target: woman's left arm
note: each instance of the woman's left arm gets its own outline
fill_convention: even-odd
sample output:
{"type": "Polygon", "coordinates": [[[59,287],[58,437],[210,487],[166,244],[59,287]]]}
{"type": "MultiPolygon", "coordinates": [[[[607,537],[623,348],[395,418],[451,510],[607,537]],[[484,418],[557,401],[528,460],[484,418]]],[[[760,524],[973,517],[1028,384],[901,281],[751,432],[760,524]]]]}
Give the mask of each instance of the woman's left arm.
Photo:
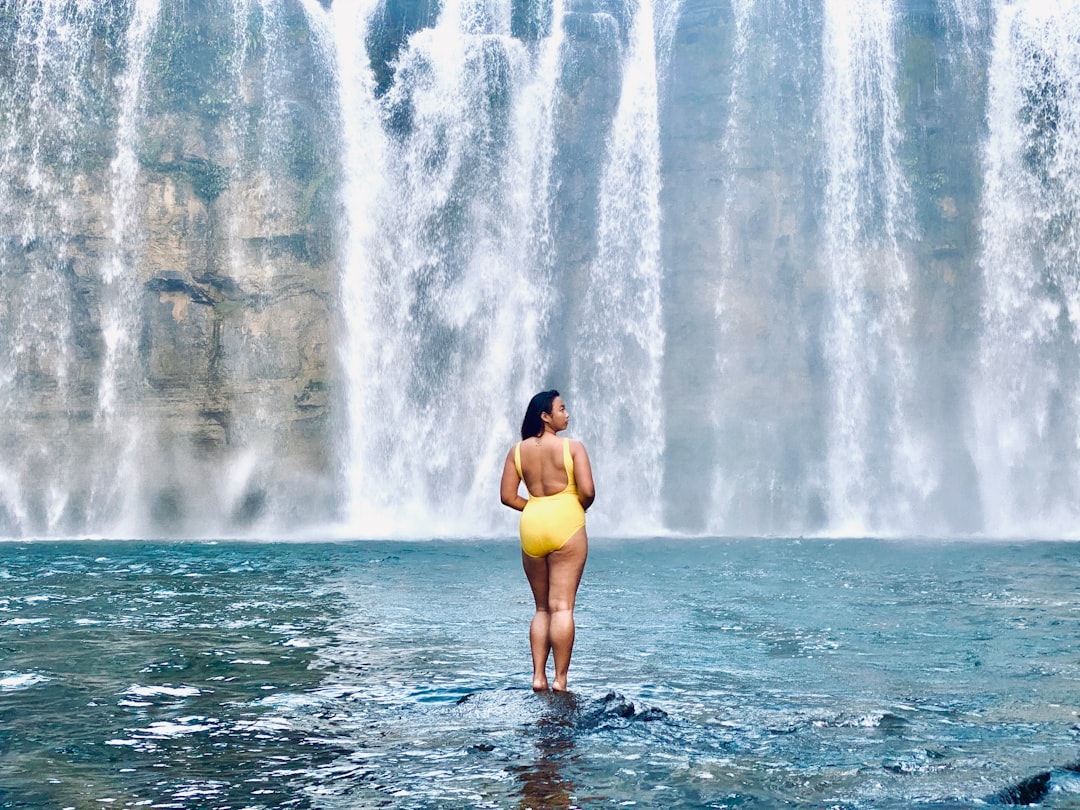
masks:
{"type": "Polygon", "coordinates": [[[502,504],[522,512],[528,500],[519,494],[519,484],[521,480],[517,473],[513,455],[513,447],[510,448],[505,461],[501,480],[500,491],[502,504]]]}
{"type": "Polygon", "coordinates": [[[595,488],[592,473],[590,460],[583,444],[578,441],[572,441],[571,446],[572,455],[574,466],[574,475],[578,491],[578,498],[582,506],[586,510],[591,506],[595,499],[595,488]]]}

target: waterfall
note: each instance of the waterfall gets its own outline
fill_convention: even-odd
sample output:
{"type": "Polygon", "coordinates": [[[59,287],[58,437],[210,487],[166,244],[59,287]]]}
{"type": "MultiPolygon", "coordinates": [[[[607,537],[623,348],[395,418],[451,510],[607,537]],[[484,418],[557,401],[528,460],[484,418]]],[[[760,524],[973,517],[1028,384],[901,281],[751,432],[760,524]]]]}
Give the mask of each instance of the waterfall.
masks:
{"type": "MultiPolygon", "coordinates": [[[[231,24],[223,56],[228,80],[222,91],[226,125],[213,135],[221,140],[222,164],[229,174],[218,210],[224,232],[223,244],[214,247],[212,284],[239,284],[245,298],[259,302],[254,311],[237,318],[223,317],[219,320],[221,359],[211,371],[217,379],[207,407],[222,411],[223,432],[230,450],[228,463],[214,473],[217,484],[212,509],[249,530],[273,531],[288,517],[290,497],[281,489],[318,485],[278,460],[274,449],[285,441],[281,415],[289,411],[296,393],[283,384],[295,367],[296,325],[282,315],[283,301],[293,295],[293,278],[308,269],[296,258],[297,231],[307,227],[317,200],[333,183],[333,170],[323,163],[322,125],[308,106],[318,107],[318,66],[308,64],[308,48],[294,36],[311,17],[290,0],[230,0],[231,24]]],[[[326,318],[324,305],[316,317],[326,318]]]]}
{"type": "Polygon", "coordinates": [[[831,419],[827,467],[829,524],[832,531],[857,534],[872,531],[909,531],[917,524],[916,511],[936,485],[926,449],[911,431],[910,414],[912,367],[908,329],[911,311],[908,266],[902,247],[910,219],[907,182],[897,159],[901,137],[893,27],[896,11],[892,3],[872,1],[824,3],[824,73],[821,116],[827,176],[823,202],[824,231],[821,263],[830,282],[831,299],[825,351],[831,387],[831,419]]]}
{"type": "Polygon", "coordinates": [[[1080,11],[1040,0],[731,0],[446,0],[437,4],[386,0],[29,0],[0,8],[0,535],[209,536],[327,531],[348,536],[512,534],[515,517],[497,503],[498,477],[530,396],[551,386],[562,390],[571,413],[570,435],[590,448],[600,496],[590,516],[593,533],[827,534],[1068,534],[1080,509],[1080,281],[1080,106],[1080,11]]]}
{"type": "Polygon", "coordinates": [[[389,83],[381,89],[361,44],[379,22],[380,7],[334,4],[333,21],[317,6],[310,9],[334,62],[342,137],[344,223],[342,294],[348,336],[341,358],[349,380],[348,527],[351,534],[491,532],[501,517],[492,489],[528,398],[539,389],[560,383],[577,414],[573,426],[601,458],[610,458],[613,491],[633,491],[642,511],[622,514],[623,527],[658,527],[656,472],[663,444],[663,410],[659,390],[663,337],[660,319],[658,112],[654,9],[644,3],[633,18],[618,108],[600,181],[597,250],[580,301],[568,303],[566,269],[558,267],[552,206],[565,35],[562,4],[553,3],[550,21],[535,19],[536,37],[515,35],[511,4],[465,0],[442,6],[433,27],[417,30],[402,43],[389,83]],[[558,357],[556,335],[570,332],[574,357],[558,357]],[[649,429],[636,428],[640,408],[653,413],[649,429]],[[569,369],[565,382],[549,379],[553,368],[569,369]]]}
{"type": "Polygon", "coordinates": [[[1080,365],[1076,362],[1080,317],[1080,119],[1080,10],[1066,5],[1030,2],[998,5],[991,60],[988,108],[989,132],[985,143],[980,264],[984,280],[983,331],[975,396],[975,443],[987,529],[995,534],[1072,533],[1080,506],[1080,459],[1076,450],[1080,443],[1080,365]]]}
{"type": "Polygon", "coordinates": [[[186,404],[217,419],[209,436],[184,436],[169,426],[156,407],[147,407],[147,391],[173,385],[161,379],[164,360],[142,357],[139,345],[150,325],[143,302],[148,283],[178,326],[196,320],[189,300],[205,307],[218,277],[227,278],[272,311],[278,260],[248,243],[270,242],[293,225],[294,211],[277,197],[288,186],[289,98],[293,95],[282,33],[290,23],[279,1],[222,0],[222,8],[210,8],[226,22],[215,57],[226,70],[220,76],[198,82],[176,69],[178,42],[190,38],[201,22],[155,0],[135,2],[123,39],[124,67],[116,82],[119,106],[109,184],[111,250],[102,265],[101,326],[104,345],[96,420],[99,458],[112,461],[95,476],[86,522],[111,534],[137,535],[155,521],[218,530],[229,521],[249,522],[263,511],[263,489],[273,455],[274,424],[268,415],[282,404],[262,387],[251,391],[249,382],[284,360],[266,361],[265,333],[273,334],[272,319],[261,313],[241,323],[211,316],[204,327],[212,339],[203,391],[186,404]],[[211,232],[202,258],[191,243],[173,251],[149,220],[149,212],[166,210],[176,198],[174,188],[151,186],[143,175],[147,168],[190,178],[209,205],[220,195],[242,201],[219,214],[221,241],[211,232]],[[205,94],[196,100],[223,124],[170,137],[160,129],[159,91],[184,79],[205,94]],[[232,449],[227,463],[208,467],[200,462],[197,442],[226,441],[232,449]],[[225,179],[220,188],[206,188],[216,175],[225,179]],[[220,379],[227,373],[230,385],[226,393],[220,379]],[[153,59],[164,75],[153,74],[153,59]],[[197,284],[203,295],[190,298],[197,284]],[[218,165],[209,157],[218,150],[218,165]]]}
{"type": "Polygon", "coordinates": [[[289,0],[217,0],[196,6],[141,0],[134,2],[32,2],[0,5],[1,67],[6,78],[0,93],[0,305],[0,402],[6,451],[0,466],[0,533],[15,535],[84,533],[124,536],[278,526],[292,514],[324,509],[328,495],[298,492],[323,485],[316,465],[296,468],[287,449],[297,432],[315,436],[326,406],[318,330],[327,328],[328,299],[304,279],[322,248],[312,223],[332,186],[324,158],[318,101],[310,101],[310,62],[297,35],[297,12],[289,0]],[[298,328],[314,348],[298,357],[298,328]]]}
{"type": "Polygon", "coordinates": [[[716,91],[723,100],[723,126],[719,133],[717,226],[717,265],[707,299],[713,303],[706,324],[716,338],[709,374],[710,427],[716,436],[714,449],[702,440],[698,450],[711,476],[705,525],[713,533],[780,532],[807,526],[808,500],[814,496],[805,483],[810,475],[797,459],[810,453],[796,449],[802,437],[813,434],[808,424],[793,429],[781,403],[792,399],[793,379],[806,376],[797,347],[808,342],[813,330],[792,279],[791,255],[800,249],[799,209],[809,204],[809,195],[777,186],[776,167],[790,164],[795,175],[806,145],[792,143],[792,136],[811,113],[821,42],[814,24],[791,2],[733,2],[730,84],[716,91]],[[767,250],[754,244],[754,235],[764,222],[784,235],[767,250]],[[784,87],[804,87],[806,97],[793,97],[784,87]]]}
{"type": "Polygon", "coordinates": [[[342,296],[348,336],[341,358],[349,379],[348,532],[356,534],[458,534],[490,531],[497,501],[492,489],[513,436],[516,413],[541,382],[540,345],[551,281],[547,225],[554,86],[558,79],[561,26],[556,18],[548,35],[528,44],[511,37],[511,5],[464,0],[443,5],[434,27],[416,31],[402,46],[390,85],[379,99],[367,55],[361,48],[378,7],[335,3],[332,26],[323,25],[336,64],[342,139],[344,224],[342,296]]]}
{"type": "Polygon", "coordinates": [[[95,32],[116,23],[113,11],[49,0],[5,5],[0,64],[5,79],[0,87],[0,424],[0,443],[5,449],[0,459],[0,534],[18,535],[56,531],[69,505],[69,490],[79,483],[83,450],[73,438],[69,426],[53,430],[26,423],[23,414],[33,412],[71,419],[69,392],[87,384],[79,366],[93,350],[92,341],[73,335],[73,325],[85,314],[76,292],[90,271],[71,250],[80,220],[97,190],[93,169],[102,156],[84,145],[84,138],[97,130],[105,113],[99,99],[100,65],[95,59],[95,32]]]}
{"type": "Polygon", "coordinates": [[[661,382],[664,339],[661,305],[659,133],[655,9],[649,0],[640,0],[634,14],[623,67],[620,99],[607,144],[607,156],[601,178],[599,202],[598,254],[589,269],[581,309],[580,337],[573,360],[574,387],[571,400],[583,413],[580,423],[592,442],[593,465],[619,500],[596,512],[622,531],[655,532],[660,528],[659,478],[664,433],[661,382]]]}
{"type": "MultiPolygon", "coordinates": [[[[742,127],[746,101],[748,60],[751,50],[751,30],[755,5],[752,0],[741,0],[732,4],[734,33],[732,45],[733,65],[730,90],[727,97],[728,111],[720,144],[724,163],[731,168],[727,176],[718,224],[719,255],[722,263],[717,277],[714,310],[717,345],[712,372],[714,383],[713,395],[723,402],[723,393],[733,359],[730,353],[732,341],[736,333],[735,324],[739,311],[737,306],[728,307],[730,285],[736,280],[739,269],[737,260],[736,207],[746,191],[740,185],[736,167],[741,164],[741,140],[747,136],[742,127]]],[[[738,488],[747,485],[746,479],[734,481],[726,464],[713,464],[709,526],[713,531],[722,531],[736,523],[731,504],[739,498],[738,488]]],[[[711,423],[718,435],[725,435],[724,422],[731,409],[730,404],[728,408],[716,408],[711,423]]]]}
{"type": "MultiPolygon", "coordinates": [[[[368,510],[369,519],[383,512],[369,511],[365,501],[381,479],[380,469],[366,470],[366,465],[376,466],[382,460],[368,456],[364,442],[371,434],[364,428],[366,411],[375,409],[378,398],[376,370],[368,366],[379,356],[379,305],[382,301],[377,263],[389,257],[379,256],[380,204],[386,193],[381,188],[388,147],[382,128],[382,116],[375,94],[374,78],[364,46],[377,2],[336,3],[329,15],[314,3],[307,3],[306,10],[327,54],[336,78],[341,131],[345,139],[342,161],[342,192],[345,215],[342,264],[342,307],[348,322],[347,340],[342,353],[342,366],[349,371],[348,406],[349,448],[345,470],[347,490],[346,519],[360,523],[358,516],[368,510]]],[[[391,531],[392,525],[382,521],[375,526],[356,526],[358,534],[367,528],[369,534],[391,531]]]]}
{"type": "Polygon", "coordinates": [[[723,114],[714,176],[717,187],[716,271],[706,291],[715,308],[700,321],[716,338],[710,385],[712,444],[704,436],[698,453],[711,468],[707,527],[718,533],[820,531],[845,534],[906,532],[931,518],[926,501],[938,486],[931,446],[914,417],[917,343],[911,331],[915,295],[910,245],[916,232],[909,169],[900,156],[905,144],[901,89],[901,12],[892,3],[823,3],[820,9],[781,0],[733,3],[730,84],[718,83],[715,106],[723,114]]]}
{"type": "Polygon", "coordinates": [[[138,451],[143,425],[135,415],[134,389],[140,382],[135,346],[140,315],[136,302],[140,293],[134,271],[142,246],[137,205],[139,171],[138,152],[147,57],[160,10],[160,0],[137,0],[124,41],[125,67],[119,81],[119,116],[116,127],[116,151],[110,167],[109,194],[111,205],[108,237],[111,243],[108,255],[102,265],[101,328],[105,349],[100,383],[96,419],[101,427],[99,457],[113,459],[111,467],[102,471],[91,492],[88,523],[108,527],[109,532],[124,535],[136,533],[141,523],[139,511],[147,502],[138,471],[138,451]]]}

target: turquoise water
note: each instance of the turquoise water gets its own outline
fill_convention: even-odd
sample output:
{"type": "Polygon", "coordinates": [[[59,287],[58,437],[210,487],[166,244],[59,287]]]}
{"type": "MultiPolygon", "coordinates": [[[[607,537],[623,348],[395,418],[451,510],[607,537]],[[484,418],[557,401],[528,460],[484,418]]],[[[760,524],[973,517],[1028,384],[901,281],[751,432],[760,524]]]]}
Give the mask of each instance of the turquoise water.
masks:
{"type": "Polygon", "coordinates": [[[1054,807],[1080,807],[1080,717],[1080,545],[1069,542],[696,540],[595,541],[579,598],[577,643],[568,697],[531,694],[526,633],[532,607],[513,541],[262,543],[13,542],[0,545],[0,807],[338,808],[595,807],[958,807],[1020,799],[1054,807]]]}

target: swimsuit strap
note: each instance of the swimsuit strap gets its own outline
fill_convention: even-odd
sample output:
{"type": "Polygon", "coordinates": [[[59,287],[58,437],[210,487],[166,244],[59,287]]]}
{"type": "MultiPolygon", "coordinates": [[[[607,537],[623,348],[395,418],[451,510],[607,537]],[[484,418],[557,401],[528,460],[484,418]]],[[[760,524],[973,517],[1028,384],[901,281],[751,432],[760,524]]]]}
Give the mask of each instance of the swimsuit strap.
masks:
{"type": "Polygon", "coordinates": [[[521,441],[514,446],[514,460],[517,473],[519,478],[523,480],[522,470],[520,456],[520,451],[521,441]]]}

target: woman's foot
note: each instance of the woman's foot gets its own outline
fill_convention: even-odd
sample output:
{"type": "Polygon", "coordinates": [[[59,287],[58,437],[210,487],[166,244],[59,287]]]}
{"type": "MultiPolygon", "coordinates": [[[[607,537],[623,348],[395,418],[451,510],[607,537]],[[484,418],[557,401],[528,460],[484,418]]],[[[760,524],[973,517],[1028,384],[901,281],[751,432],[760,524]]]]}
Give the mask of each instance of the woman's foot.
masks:
{"type": "Polygon", "coordinates": [[[552,685],[552,691],[561,692],[566,692],[567,690],[566,679],[561,680],[557,678],[552,685]]]}
{"type": "Polygon", "coordinates": [[[543,692],[548,690],[549,686],[545,675],[542,677],[534,677],[532,683],[532,688],[534,692],[543,692]]]}

